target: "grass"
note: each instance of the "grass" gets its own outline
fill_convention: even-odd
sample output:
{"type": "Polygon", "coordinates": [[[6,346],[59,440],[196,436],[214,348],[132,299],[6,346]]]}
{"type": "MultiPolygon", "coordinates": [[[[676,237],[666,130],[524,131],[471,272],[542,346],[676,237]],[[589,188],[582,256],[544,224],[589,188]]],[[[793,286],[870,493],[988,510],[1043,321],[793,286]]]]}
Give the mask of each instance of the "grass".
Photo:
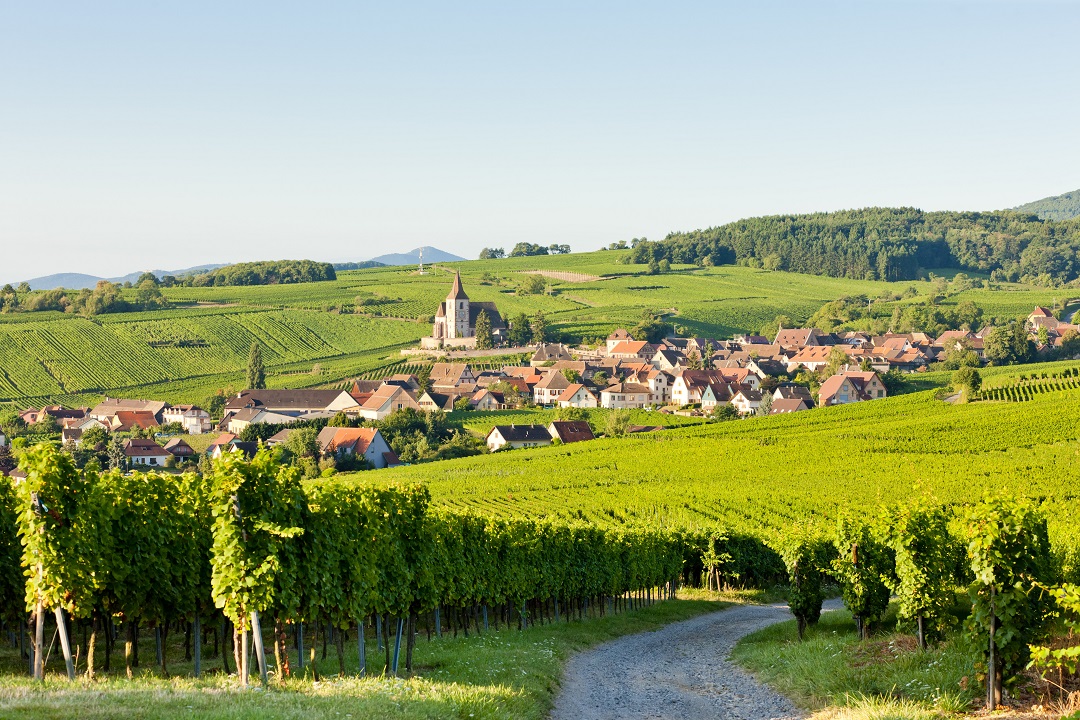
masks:
{"type": "MultiPolygon", "coordinates": [[[[880,631],[865,642],[860,642],[851,615],[845,610],[824,613],[819,624],[809,629],[806,640],[799,642],[794,620],[777,624],[747,636],[737,644],[733,652],[733,659],[758,677],[805,708],[813,710],[828,709],[819,717],[838,718],[926,718],[967,711],[980,692],[968,686],[966,679],[973,676],[972,660],[951,640],[926,651],[919,651],[913,637],[889,630],[880,631]]],[[[895,627],[895,617],[891,616],[882,623],[883,628],[895,627]]]]}
{"type": "MultiPolygon", "coordinates": [[[[236,678],[220,673],[220,659],[204,660],[204,668],[218,668],[197,681],[191,676],[191,663],[171,662],[172,677],[166,678],[149,668],[155,655],[152,637],[143,637],[139,647],[144,665],[132,682],[115,675],[91,683],[82,678],[72,684],[55,672],[64,666],[54,652],[45,684],[37,684],[25,676],[17,652],[5,647],[0,654],[6,674],[0,676],[0,716],[8,720],[36,720],[78,717],[82,720],[134,717],[150,720],[179,718],[209,719],[378,718],[425,719],[429,718],[538,719],[546,717],[556,693],[563,664],[571,654],[624,635],[654,630],[664,625],[722,609],[735,601],[766,599],[761,593],[734,595],[687,591],[676,601],[663,602],[635,611],[586,620],[534,626],[524,631],[502,629],[468,637],[444,637],[428,643],[422,633],[415,652],[416,670],[414,678],[337,677],[337,658],[331,646],[326,660],[319,662],[320,672],[333,673],[320,682],[295,676],[283,685],[271,681],[270,689],[239,690],[236,678]]],[[[370,669],[382,671],[382,656],[371,639],[366,650],[370,669]]],[[[346,644],[346,665],[354,674],[358,666],[355,640],[346,644]]],[[[182,635],[170,636],[170,655],[182,657],[182,635]]],[[[114,655],[122,671],[122,647],[114,655]]]]}

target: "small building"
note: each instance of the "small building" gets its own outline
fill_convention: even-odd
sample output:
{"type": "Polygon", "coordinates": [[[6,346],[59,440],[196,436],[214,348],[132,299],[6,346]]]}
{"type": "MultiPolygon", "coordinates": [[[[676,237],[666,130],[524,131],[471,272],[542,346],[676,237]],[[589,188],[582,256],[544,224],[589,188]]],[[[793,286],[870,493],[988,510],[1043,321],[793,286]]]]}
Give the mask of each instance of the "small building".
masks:
{"type": "Polygon", "coordinates": [[[552,444],[552,437],[546,428],[541,425],[500,425],[493,427],[486,437],[486,443],[490,451],[494,452],[506,448],[516,449],[547,446],[552,444]]]}
{"type": "Polygon", "coordinates": [[[148,409],[144,411],[117,411],[107,422],[109,432],[129,432],[137,428],[148,430],[160,426],[156,415],[148,409]]]}
{"type": "Polygon", "coordinates": [[[431,366],[430,375],[431,385],[433,389],[444,391],[451,391],[463,385],[472,385],[476,384],[476,378],[470,366],[465,363],[450,363],[436,362],[431,366]]]}
{"type": "Polygon", "coordinates": [[[148,412],[155,416],[156,420],[160,423],[164,410],[169,404],[162,401],[123,399],[107,397],[89,412],[90,416],[103,421],[109,420],[121,411],[136,412],[148,412]]]}
{"type": "Polygon", "coordinates": [[[131,467],[142,466],[163,467],[167,458],[171,457],[171,454],[153,440],[133,438],[125,441],[123,448],[125,457],[131,467]]]}
{"type": "Polygon", "coordinates": [[[507,407],[502,393],[485,388],[481,388],[475,392],[469,400],[470,406],[477,411],[496,411],[507,407]]]}
{"type": "Polygon", "coordinates": [[[608,357],[623,360],[639,360],[645,362],[650,362],[656,354],[656,348],[647,342],[641,341],[624,341],[609,349],[607,353],[608,357]]]}
{"type": "Polygon", "coordinates": [[[659,402],[658,397],[646,386],[634,383],[617,383],[601,390],[600,397],[600,404],[602,408],[619,409],[629,409],[644,408],[659,402]]]}
{"type": "Polygon", "coordinates": [[[595,408],[599,406],[599,401],[596,394],[592,390],[580,383],[575,383],[569,385],[559,396],[557,401],[558,407],[595,408]]]}
{"type": "Polygon", "coordinates": [[[562,361],[569,361],[574,359],[569,351],[564,345],[556,343],[549,344],[541,344],[534,353],[530,360],[530,366],[537,367],[545,365],[550,365],[562,361]]]}
{"type": "Polygon", "coordinates": [[[247,408],[225,417],[221,426],[230,433],[238,435],[250,425],[257,424],[288,425],[297,422],[297,417],[255,408],[247,408]]]}
{"type": "Polygon", "coordinates": [[[887,397],[884,384],[876,372],[864,372],[846,371],[832,376],[822,383],[819,393],[819,405],[823,407],[834,405],[846,404],[887,397]]]}
{"type": "Polygon", "coordinates": [[[213,424],[209,413],[197,406],[191,405],[178,405],[165,408],[162,413],[163,423],[180,423],[186,433],[193,435],[206,433],[212,430],[213,424]]]}
{"type": "Polygon", "coordinates": [[[536,404],[542,406],[548,406],[555,405],[562,394],[571,384],[562,371],[552,371],[545,374],[543,378],[533,387],[533,399],[536,404]]]}
{"type": "Polygon", "coordinates": [[[632,342],[635,340],[626,329],[621,328],[617,329],[608,336],[606,340],[606,348],[609,353],[611,349],[622,342],[632,342]]]}
{"type": "Polygon", "coordinates": [[[770,408],[770,415],[786,414],[805,410],[809,409],[807,401],[801,398],[781,398],[779,399],[774,399],[770,408]]]}
{"type": "Polygon", "coordinates": [[[454,403],[461,396],[455,393],[442,393],[430,391],[422,394],[417,400],[417,404],[420,409],[426,412],[431,412],[440,411],[449,412],[453,410],[454,403]]]}
{"type": "Polygon", "coordinates": [[[554,421],[548,425],[548,431],[553,440],[558,440],[564,444],[591,440],[596,439],[590,425],[587,421],[554,421]]]}
{"type": "Polygon", "coordinates": [[[742,385],[732,397],[731,404],[741,415],[748,415],[757,411],[761,404],[762,398],[762,393],[758,390],[742,385]]]}
{"type": "Polygon", "coordinates": [[[421,411],[421,407],[411,393],[404,388],[396,385],[382,385],[359,409],[359,415],[368,420],[381,420],[398,410],[409,409],[421,411]]]}
{"type": "Polygon", "coordinates": [[[196,456],[196,451],[186,441],[181,438],[172,438],[165,444],[164,449],[169,453],[179,459],[187,459],[196,456]]]}
{"type": "Polygon", "coordinates": [[[391,450],[380,431],[375,428],[348,428],[326,427],[321,430],[318,436],[318,443],[323,454],[341,459],[349,457],[363,457],[374,469],[381,469],[391,465],[390,458],[391,450]]]}

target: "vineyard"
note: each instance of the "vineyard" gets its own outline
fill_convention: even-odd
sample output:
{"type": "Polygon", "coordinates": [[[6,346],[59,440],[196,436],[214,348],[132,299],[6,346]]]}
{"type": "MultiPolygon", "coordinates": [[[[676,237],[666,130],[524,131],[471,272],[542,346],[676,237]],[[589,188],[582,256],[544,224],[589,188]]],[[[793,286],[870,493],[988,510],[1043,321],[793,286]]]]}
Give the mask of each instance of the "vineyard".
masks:
{"type": "MultiPolygon", "coordinates": [[[[226,387],[225,380],[241,374],[252,342],[261,342],[273,385],[275,372],[293,373],[301,369],[310,371],[317,362],[324,370],[344,361],[348,368],[337,377],[344,377],[365,369],[365,357],[395,355],[401,346],[414,342],[424,331],[419,324],[300,310],[233,310],[229,312],[171,312],[158,319],[117,315],[102,323],[80,318],[31,323],[0,323],[0,400],[61,398],[132,388],[152,389],[161,384],[172,394],[191,388],[211,386],[226,387]]],[[[327,381],[318,377],[312,384],[327,381]]]]}
{"type": "MultiPolygon", "coordinates": [[[[0,314],[0,402],[92,401],[104,393],[162,394],[190,402],[238,381],[251,342],[262,342],[271,382],[328,384],[380,368],[396,350],[431,332],[427,323],[448,290],[451,269],[442,266],[421,276],[411,268],[389,267],[341,272],[336,281],[262,286],[163,289],[169,301],[179,306],[164,310],[100,315],[90,319],[53,312],[0,314]],[[304,374],[318,364],[321,373],[304,374]]],[[[921,302],[935,292],[930,282],[884,283],[782,273],[737,266],[707,267],[677,266],[668,274],[645,276],[643,266],[621,264],[626,251],[601,252],[456,263],[472,300],[495,302],[504,319],[544,312],[553,338],[571,341],[604,337],[618,326],[634,327],[646,310],[664,314],[667,321],[697,335],[720,337],[756,330],[782,313],[801,323],[824,303],[846,295],[897,296],[914,287],[915,297],[875,304],[875,315],[888,318],[894,305],[921,302]],[[573,273],[575,278],[598,277],[587,282],[569,282],[550,276],[545,294],[517,294],[523,281],[530,272],[573,273]]],[[[1065,299],[1053,290],[1004,284],[997,290],[971,289],[943,300],[946,305],[974,299],[988,316],[1014,317],[1025,314],[1036,304],[1052,305],[1065,299]]]]}
{"type": "Polygon", "coordinates": [[[1061,370],[1044,370],[1038,373],[1022,374],[1013,378],[1006,384],[983,385],[977,397],[982,400],[1017,402],[1027,401],[1045,393],[1054,393],[1080,389],[1080,368],[1071,367],[1061,370]]]}

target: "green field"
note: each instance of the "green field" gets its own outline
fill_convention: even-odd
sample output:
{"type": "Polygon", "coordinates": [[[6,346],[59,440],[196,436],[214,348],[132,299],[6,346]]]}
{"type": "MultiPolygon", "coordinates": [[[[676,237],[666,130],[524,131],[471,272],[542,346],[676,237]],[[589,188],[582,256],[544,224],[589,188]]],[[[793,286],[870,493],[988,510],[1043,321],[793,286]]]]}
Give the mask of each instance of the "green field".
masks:
{"type": "MultiPolygon", "coordinates": [[[[394,471],[400,479],[426,481],[437,504],[506,516],[581,518],[601,524],[703,527],[716,525],[762,537],[791,522],[813,517],[829,524],[843,511],[874,512],[884,504],[908,500],[928,492],[943,502],[962,503],[978,499],[984,492],[1007,491],[1041,499],[1049,517],[1052,538],[1057,548],[1071,548],[1073,572],[1077,572],[1080,506],[1080,449],[1077,420],[1080,415],[1080,390],[1038,392],[1025,402],[982,402],[954,405],[939,400],[933,390],[883,400],[781,416],[669,430],[653,434],[456,460],[394,471]]],[[[1058,363],[1052,367],[1080,367],[1075,363],[1058,363]]],[[[997,372],[995,384],[1007,376],[997,372]]]]}
{"type": "MultiPolygon", "coordinates": [[[[401,360],[399,350],[430,332],[429,319],[449,289],[451,266],[442,266],[421,277],[411,268],[382,268],[342,272],[336,281],[290,285],[165,289],[173,310],[103,315],[88,319],[55,312],[0,314],[0,402],[40,404],[46,401],[86,404],[107,393],[147,396],[172,401],[201,401],[219,388],[238,388],[251,342],[262,342],[272,388],[335,384],[346,378],[368,374],[401,360]]],[[[619,326],[634,327],[645,310],[666,314],[670,322],[698,335],[728,337],[737,332],[755,331],[781,313],[803,322],[824,303],[846,295],[895,296],[914,286],[919,295],[900,301],[875,303],[874,316],[889,317],[895,305],[919,301],[934,292],[930,282],[887,283],[773,272],[737,266],[710,267],[676,266],[671,273],[649,276],[644,266],[620,264],[626,250],[455,263],[472,300],[495,302],[504,318],[543,311],[548,319],[552,338],[570,341],[603,337],[619,326]],[[516,291],[528,272],[577,273],[595,278],[576,283],[549,277],[545,295],[519,295],[516,291]]],[[[974,289],[945,299],[947,305],[970,299],[983,308],[986,318],[1025,316],[1035,304],[1049,305],[1069,299],[1062,291],[1003,284],[996,290],[974,289]]]]}

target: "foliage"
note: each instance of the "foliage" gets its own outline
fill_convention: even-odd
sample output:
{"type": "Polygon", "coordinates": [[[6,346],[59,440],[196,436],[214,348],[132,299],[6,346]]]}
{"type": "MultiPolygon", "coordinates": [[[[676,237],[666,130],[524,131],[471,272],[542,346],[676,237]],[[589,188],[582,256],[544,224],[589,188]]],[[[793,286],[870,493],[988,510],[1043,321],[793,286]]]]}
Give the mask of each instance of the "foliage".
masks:
{"type": "Polygon", "coordinates": [[[804,638],[806,627],[817,623],[822,610],[824,572],[835,554],[832,546],[815,526],[805,525],[791,525],[774,536],[774,547],[781,557],[787,570],[790,590],[789,607],[797,621],[800,639],[804,638]]]}
{"type": "Polygon", "coordinates": [[[1022,323],[1016,321],[1012,321],[1006,325],[996,327],[988,333],[984,339],[984,356],[989,363],[996,365],[1005,365],[1029,362],[1034,355],[1035,351],[1034,345],[1028,338],[1028,334],[1022,323]]]}
{"type": "Polygon", "coordinates": [[[247,366],[246,383],[248,389],[266,389],[265,368],[263,362],[261,343],[253,342],[249,353],[247,366]]]}
{"type": "MultiPolygon", "coordinates": [[[[1064,628],[1074,641],[1058,648],[1051,645],[1031,645],[1029,648],[1031,659],[1029,666],[1038,668],[1044,680],[1052,682],[1048,676],[1055,670],[1059,673],[1076,674],[1080,669],[1080,644],[1075,643],[1075,638],[1080,635],[1080,585],[1064,584],[1059,587],[1049,589],[1049,593],[1053,599],[1062,618],[1064,628]]],[[[1064,691],[1064,688],[1059,686],[1059,690],[1064,691]]]]}
{"type": "Polygon", "coordinates": [[[544,293],[547,287],[544,277],[536,274],[528,274],[523,279],[518,289],[519,294],[528,295],[539,295],[544,293]]]}
{"type": "Polygon", "coordinates": [[[537,311],[531,321],[530,325],[531,335],[530,339],[533,344],[541,344],[546,342],[548,333],[547,329],[548,325],[547,320],[542,311],[537,311]]]}
{"type": "Polygon", "coordinates": [[[898,616],[901,621],[916,624],[921,644],[925,646],[927,640],[941,638],[949,622],[948,609],[954,598],[956,559],[955,544],[949,530],[949,516],[941,506],[924,501],[895,506],[887,515],[888,531],[888,542],[895,556],[895,575],[891,580],[890,585],[898,600],[898,616]]]}
{"type": "Polygon", "coordinates": [[[477,316],[475,327],[476,349],[481,350],[491,349],[494,345],[491,322],[486,310],[481,310],[477,316]]]}
{"type": "Polygon", "coordinates": [[[895,574],[895,558],[891,548],[880,539],[874,529],[869,524],[844,515],[839,519],[833,543],[838,554],[832,562],[832,574],[841,585],[844,604],[856,620],[864,636],[868,635],[870,623],[882,620],[888,608],[890,599],[889,585],[895,574]]]}
{"type": "Polygon", "coordinates": [[[209,481],[211,488],[211,506],[214,519],[211,557],[213,598],[216,604],[237,627],[246,628],[251,611],[261,612],[283,600],[277,595],[282,590],[296,587],[296,568],[286,561],[289,540],[303,534],[302,522],[305,506],[298,471],[279,464],[269,450],[261,449],[250,463],[244,461],[241,453],[229,453],[216,460],[209,481]]]}
{"type": "Polygon", "coordinates": [[[968,510],[965,517],[967,553],[974,579],[968,591],[974,607],[965,624],[966,636],[980,659],[979,671],[996,677],[996,688],[1013,684],[1029,659],[1029,644],[1038,640],[1047,620],[1047,602],[1038,587],[1053,581],[1052,557],[1045,518],[1031,502],[999,496],[989,498],[968,510]],[[989,647],[993,647],[993,666],[990,665],[989,647]]]}
{"type": "Polygon", "coordinates": [[[230,265],[179,279],[178,284],[194,287],[270,285],[305,283],[336,280],[337,276],[332,264],[303,260],[298,261],[283,260],[240,263],[230,265]]]}
{"type": "Polygon", "coordinates": [[[965,397],[973,397],[979,392],[982,382],[981,376],[978,370],[974,367],[965,365],[954,372],[952,376],[952,384],[954,388],[964,393],[965,397]]]}

